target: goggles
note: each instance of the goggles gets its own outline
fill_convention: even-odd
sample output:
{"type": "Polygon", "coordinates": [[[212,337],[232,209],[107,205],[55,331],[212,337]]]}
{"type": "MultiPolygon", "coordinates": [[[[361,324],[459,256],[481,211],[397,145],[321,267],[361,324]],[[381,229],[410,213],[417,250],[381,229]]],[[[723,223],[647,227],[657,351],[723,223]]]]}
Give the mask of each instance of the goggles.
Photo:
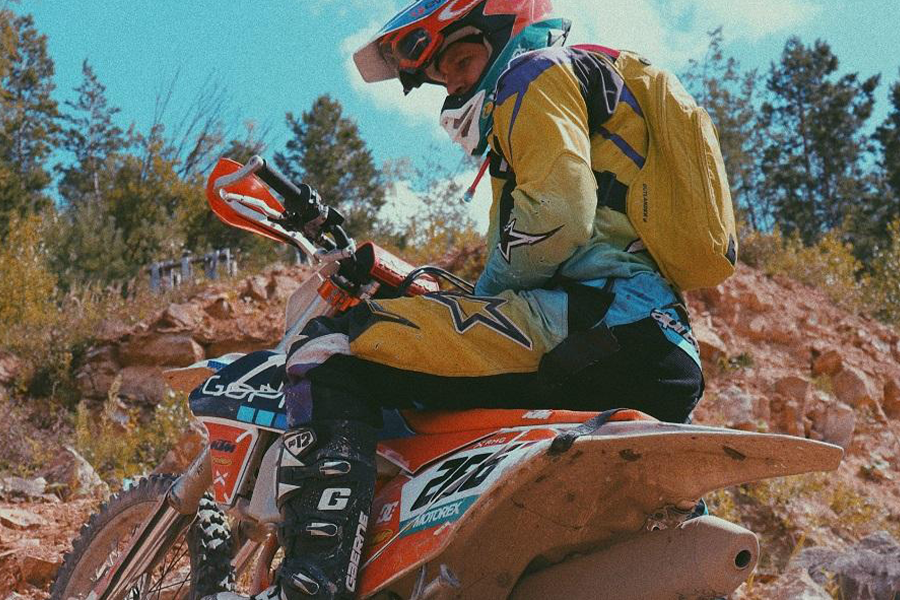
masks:
{"type": "Polygon", "coordinates": [[[381,55],[400,72],[417,72],[431,61],[444,42],[444,36],[438,32],[431,32],[424,28],[418,28],[408,31],[402,32],[381,44],[381,55]]]}

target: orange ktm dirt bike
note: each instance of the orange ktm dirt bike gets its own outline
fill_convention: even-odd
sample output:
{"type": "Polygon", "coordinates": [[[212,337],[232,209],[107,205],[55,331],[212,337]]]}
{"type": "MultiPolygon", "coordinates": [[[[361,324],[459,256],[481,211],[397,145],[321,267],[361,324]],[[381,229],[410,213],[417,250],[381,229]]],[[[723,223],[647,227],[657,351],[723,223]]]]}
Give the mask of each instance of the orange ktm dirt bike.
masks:
{"type": "MultiPolygon", "coordinates": [[[[660,422],[633,409],[592,413],[557,410],[473,410],[454,412],[387,411],[377,451],[378,483],[373,508],[365,527],[342,534],[359,536],[351,561],[360,598],[419,600],[444,598],[542,600],[713,598],[730,594],[754,571],[760,547],[754,533],[717,517],[693,513],[699,497],[723,487],[768,478],[837,468],[843,455],[840,447],[793,437],[660,422]]],[[[438,292],[440,278],[470,294],[473,286],[437,268],[413,268],[370,242],[357,247],[342,229],[342,215],[324,205],[310,187],[292,183],[256,156],[245,166],[222,158],[211,175],[206,192],[213,211],[226,223],[297,247],[316,268],[288,301],[285,340],[271,351],[227,355],[166,373],[172,388],[190,391],[191,410],[207,429],[210,443],[182,476],[151,476],[109,501],[83,529],[52,587],[53,599],[196,598],[237,587],[244,593],[256,593],[268,587],[279,550],[275,532],[281,519],[274,500],[276,459],[287,424],[284,401],[286,340],[316,316],[334,315],[368,299],[438,292]]]]}

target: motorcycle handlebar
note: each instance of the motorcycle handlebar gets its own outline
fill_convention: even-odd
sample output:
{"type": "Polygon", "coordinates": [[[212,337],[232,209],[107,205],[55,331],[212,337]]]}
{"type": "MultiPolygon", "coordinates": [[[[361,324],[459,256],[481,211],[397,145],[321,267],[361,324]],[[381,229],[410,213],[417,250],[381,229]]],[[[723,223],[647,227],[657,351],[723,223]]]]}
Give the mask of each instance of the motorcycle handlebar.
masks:
{"type": "Polygon", "coordinates": [[[214,182],[213,186],[216,191],[238,182],[252,174],[256,173],[259,169],[265,166],[265,160],[256,154],[242,167],[233,173],[220,177],[214,182]]]}

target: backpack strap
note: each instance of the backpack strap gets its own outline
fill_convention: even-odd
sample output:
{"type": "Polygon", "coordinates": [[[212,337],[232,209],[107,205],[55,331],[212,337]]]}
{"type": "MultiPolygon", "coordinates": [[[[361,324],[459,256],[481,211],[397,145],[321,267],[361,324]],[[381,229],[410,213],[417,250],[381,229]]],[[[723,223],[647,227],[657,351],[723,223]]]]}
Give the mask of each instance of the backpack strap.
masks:
{"type": "Polygon", "coordinates": [[[598,205],[607,207],[621,213],[626,214],[626,203],[628,187],[616,179],[615,174],[609,171],[600,172],[594,171],[598,186],[597,191],[598,205]]]}

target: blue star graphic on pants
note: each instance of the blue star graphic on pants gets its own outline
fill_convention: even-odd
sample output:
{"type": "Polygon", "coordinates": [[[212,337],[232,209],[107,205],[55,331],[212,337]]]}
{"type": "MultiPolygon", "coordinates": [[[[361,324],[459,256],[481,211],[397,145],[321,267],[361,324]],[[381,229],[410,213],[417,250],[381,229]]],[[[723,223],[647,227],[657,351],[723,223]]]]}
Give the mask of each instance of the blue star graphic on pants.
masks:
{"type": "Polygon", "coordinates": [[[507,303],[507,299],[492,297],[483,297],[473,296],[457,292],[444,292],[424,295],[426,299],[440,303],[447,307],[451,315],[457,333],[463,334],[478,323],[517,343],[530,350],[532,349],[532,342],[524,332],[513,322],[501,312],[500,308],[507,303]],[[469,310],[464,307],[468,304],[469,310]]]}

